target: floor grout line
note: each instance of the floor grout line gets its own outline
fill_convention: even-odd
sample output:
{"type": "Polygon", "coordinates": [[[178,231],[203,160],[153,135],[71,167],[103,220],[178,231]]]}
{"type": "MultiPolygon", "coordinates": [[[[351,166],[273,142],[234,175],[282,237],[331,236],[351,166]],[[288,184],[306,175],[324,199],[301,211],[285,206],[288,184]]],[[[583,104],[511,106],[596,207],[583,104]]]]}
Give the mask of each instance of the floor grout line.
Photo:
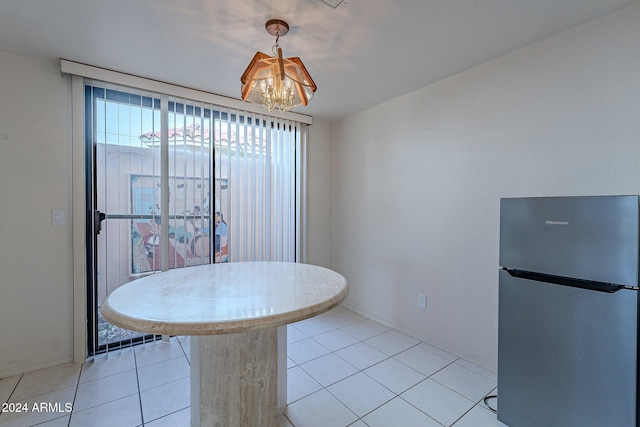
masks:
{"type": "MultiPolygon", "coordinates": [[[[423,383],[429,379],[439,385],[451,391],[456,395],[469,401],[473,406],[461,414],[456,414],[456,418],[452,425],[457,423],[471,412],[477,406],[481,406],[485,411],[490,412],[482,403],[484,398],[481,398],[479,402],[474,402],[473,400],[447,385],[433,379],[433,376],[445,370],[463,359],[450,354],[451,360],[443,354],[436,353],[437,348],[430,345],[409,335],[391,328],[384,326],[373,320],[366,318],[352,318],[350,323],[345,323],[350,315],[342,315],[346,310],[338,312],[336,318],[332,323],[330,311],[317,318],[306,319],[304,322],[312,322],[316,320],[321,320],[323,327],[318,326],[316,330],[322,330],[326,325],[330,325],[332,329],[324,330],[318,334],[313,332],[309,335],[303,330],[314,331],[314,325],[309,324],[304,328],[298,328],[295,323],[287,326],[296,329],[301,334],[297,337],[306,337],[292,342],[287,342],[287,346],[309,339],[315,344],[319,346],[320,352],[326,351],[327,352],[319,356],[315,356],[308,360],[299,363],[290,357],[288,359],[292,365],[287,367],[287,372],[294,368],[300,368],[301,372],[305,374],[317,384],[318,389],[308,393],[303,389],[304,395],[298,397],[290,402],[286,403],[287,408],[300,402],[305,399],[312,398],[313,395],[324,390],[334,399],[347,409],[356,419],[353,423],[359,423],[366,424],[364,418],[369,416],[394,400],[398,398],[403,402],[411,406],[417,411],[433,420],[440,425],[442,424],[426,412],[402,397],[406,393],[423,383]],[[343,402],[338,396],[342,394],[334,394],[339,390],[333,386],[339,383],[355,376],[362,373],[367,380],[370,380],[381,387],[380,391],[383,402],[375,401],[370,401],[375,407],[371,408],[364,406],[367,412],[360,416],[346,403],[353,404],[350,400],[343,402]],[[352,368],[356,371],[345,376],[335,380],[330,376],[321,382],[310,372],[315,372],[317,377],[324,368],[320,363],[315,370],[307,370],[311,365],[306,368],[303,365],[329,355],[337,357],[346,364],[344,369],[351,370],[347,366],[352,368]],[[387,368],[380,369],[393,369],[402,367],[401,372],[405,367],[421,377],[414,379],[419,381],[405,388],[402,382],[388,382],[385,378],[384,370],[379,371],[378,379],[376,379],[374,371],[364,372],[370,369],[389,361],[390,360],[396,362],[400,365],[392,364],[387,368]],[[418,352],[411,355],[403,360],[397,359],[398,356],[406,352],[418,349],[419,348],[432,355],[442,359],[447,363],[427,375],[410,365],[421,366],[414,363],[409,364],[405,362],[413,362],[415,355],[423,354],[418,352]],[[344,341],[344,335],[335,337],[343,341],[336,341],[330,346],[336,350],[328,348],[315,338],[336,331],[342,332],[356,341],[345,346],[341,346],[344,341]],[[368,364],[367,359],[370,353],[368,349],[363,353],[357,353],[355,347],[352,351],[356,361],[359,357],[363,357],[364,362],[360,363],[356,366],[345,357],[346,352],[338,354],[344,350],[362,344],[376,352],[372,355],[370,360],[376,360],[374,363],[368,364]],[[372,340],[390,332],[391,334],[388,339],[384,338],[372,340]],[[362,329],[358,333],[358,327],[353,325],[359,325],[362,324],[362,329]],[[420,346],[424,343],[433,348],[433,351],[425,346],[420,346]],[[375,328],[381,328],[377,332],[375,328]],[[378,357],[384,357],[378,361],[378,357]],[[330,383],[325,380],[331,379],[330,383]],[[347,331],[351,328],[351,333],[347,331]],[[375,332],[371,336],[370,332],[375,332]]],[[[159,343],[163,345],[179,346],[179,351],[176,349],[171,349],[164,354],[159,353],[157,355],[150,354],[150,358],[145,358],[145,360],[153,360],[153,363],[148,363],[142,366],[139,366],[140,351],[149,351],[150,353],[156,351],[165,351],[155,345],[152,347],[144,347],[149,343],[145,343],[138,347],[132,348],[133,356],[133,370],[135,368],[137,397],[137,403],[141,424],[132,427],[143,427],[169,416],[173,416],[186,408],[177,409],[152,420],[146,420],[143,407],[140,372],[142,368],[184,357],[190,367],[190,359],[185,346],[190,345],[190,341],[181,337],[173,337],[167,342],[159,343]],[[158,360],[154,359],[158,356],[158,360]]],[[[77,374],[78,376],[75,382],[75,387],[72,406],[77,402],[78,392],[81,383],[81,379],[86,367],[84,363],[77,374]]],[[[459,364],[464,370],[493,382],[494,385],[488,393],[489,394],[495,390],[496,385],[494,380],[466,366],[459,364]]],[[[105,374],[90,381],[95,381],[115,375],[130,371],[130,369],[126,369],[121,372],[110,372],[108,369],[105,374]]],[[[8,399],[9,401],[25,375],[22,374],[11,391],[8,399]]],[[[68,417],[67,427],[71,427],[74,413],[81,412],[72,410],[68,417]]],[[[285,410],[285,417],[291,426],[296,427],[290,415],[285,410]]],[[[177,381],[184,380],[184,378],[174,379],[167,384],[177,381]]],[[[113,354],[124,350],[121,349],[109,352],[113,354]]],[[[154,387],[159,387],[167,385],[163,383],[154,387]]],[[[477,366],[472,363],[465,360],[471,366],[477,366]]],[[[328,345],[330,342],[328,337],[325,341],[328,345]]],[[[108,401],[94,407],[94,408],[107,403],[108,401]]],[[[405,381],[405,383],[410,384],[411,380],[405,381]]],[[[359,412],[364,412],[360,408],[359,412]]]]}
{"type": "Polygon", "coordinates": [[[142,396],[141,398],[142,393],[140,385],[139,371],[136,351],[134,349],[133,355],[136,374],[136,380],[138,392],[138,399],[140,411],[140,416],[141,424],[140,426],[144,427],[145,422],[144,418],[144,414],[142,402],[142,396]]]}

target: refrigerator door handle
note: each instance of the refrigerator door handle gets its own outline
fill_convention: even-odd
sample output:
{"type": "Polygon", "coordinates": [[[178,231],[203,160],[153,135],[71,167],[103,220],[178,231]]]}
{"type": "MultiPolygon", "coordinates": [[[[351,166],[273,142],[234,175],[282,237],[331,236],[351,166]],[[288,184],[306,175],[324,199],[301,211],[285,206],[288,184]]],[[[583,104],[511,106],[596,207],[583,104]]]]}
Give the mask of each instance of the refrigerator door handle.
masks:
{"type": "Polygon", "coordinates": [[[608,293],[614,293],[625,288],[625,286],[617,284],[592,281],[580,279],[557,276],[514,269],[502,268],[505,270],[513,277],[530,280],[561,285],[608,293]]]}

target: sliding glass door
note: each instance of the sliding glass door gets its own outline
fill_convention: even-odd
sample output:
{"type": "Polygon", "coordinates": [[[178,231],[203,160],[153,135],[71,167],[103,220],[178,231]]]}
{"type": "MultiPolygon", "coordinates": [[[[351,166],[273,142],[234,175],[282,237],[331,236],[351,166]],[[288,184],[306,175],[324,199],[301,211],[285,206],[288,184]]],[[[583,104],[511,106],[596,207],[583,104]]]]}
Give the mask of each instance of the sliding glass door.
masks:
{"type": "Polygon", "coordinates": [[[87,264],[88,268],[87,317],[90,355],[156,338],[121,329],[101,319],[99,308],[105,297],[119,286],[142,276],[168,270],[218,262],[256,260],[295,261],[299,243],[299,174],[301,130],[297,123],[191,101],[88,80],[85,84],[85,108],[87,231],[87,264]]]}

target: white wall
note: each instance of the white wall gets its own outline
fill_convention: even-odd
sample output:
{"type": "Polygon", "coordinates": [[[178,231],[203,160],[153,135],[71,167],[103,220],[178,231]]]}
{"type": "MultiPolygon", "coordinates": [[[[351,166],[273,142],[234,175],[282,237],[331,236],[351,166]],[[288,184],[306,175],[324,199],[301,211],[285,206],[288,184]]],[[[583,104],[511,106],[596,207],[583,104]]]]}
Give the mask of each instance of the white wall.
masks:
{"type": "Polygon", "coordinates": [[[70,82],[61,77],[58,63],[54,61],[42,61],[0,51],[0,378],[24,371],[71,362],[73,349],[72,330],[73,310],[71,196],[70,82]],[[66,224],[62,226],[51,226],[51,209],[65,209],[66,224]]]}
{"type": "Polygon", "coordinates": [[[307,262],[311,264],[329,267],[330,261],[329,248],[330,222],[330,126],[327,122],[314,119],[313,125],[309,127],[308,162],[308,252],[307,262]]]}
{"type": "Polygon", "coordinates": [[[450,351],[490,367],[497,366],[497,298],[499,198],[511,196],[614,194],[640,194],[640,3],[347,118],[333,124],[331,138],[331,266],[346,277],[352,288],[346,305],[450,351]],[[417,293],[427,294],[427,311],[417,308],[417,293]]]}

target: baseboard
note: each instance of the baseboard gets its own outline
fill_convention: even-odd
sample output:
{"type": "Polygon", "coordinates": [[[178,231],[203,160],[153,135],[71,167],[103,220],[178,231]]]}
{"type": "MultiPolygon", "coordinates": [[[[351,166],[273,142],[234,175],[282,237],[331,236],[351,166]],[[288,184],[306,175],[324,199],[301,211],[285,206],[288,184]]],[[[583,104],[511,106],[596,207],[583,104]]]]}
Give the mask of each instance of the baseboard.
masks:
{"type": "Polygon", "coordinates": [[[344,302],[341,305],[346,308],[357,313],[388,327],[396,330],[419,340],[440,350],[470,362],[492,373],[497,373],[497,367],[490,364],[485,361],[477,359],[468,355],[453,351],[443,344],[426,338],[415,331],[400,327],[391,323],[386,320],[366,311],[353,306],[344,302]]]}
{"type": "Polygon", "coordinates": [[[0,379],[2,379],[10,377],[24,374],[39,370],[73,363],[73,355],[69,355],[64,357],[59,358],[15,367],[0,370],[0,379]]]}

